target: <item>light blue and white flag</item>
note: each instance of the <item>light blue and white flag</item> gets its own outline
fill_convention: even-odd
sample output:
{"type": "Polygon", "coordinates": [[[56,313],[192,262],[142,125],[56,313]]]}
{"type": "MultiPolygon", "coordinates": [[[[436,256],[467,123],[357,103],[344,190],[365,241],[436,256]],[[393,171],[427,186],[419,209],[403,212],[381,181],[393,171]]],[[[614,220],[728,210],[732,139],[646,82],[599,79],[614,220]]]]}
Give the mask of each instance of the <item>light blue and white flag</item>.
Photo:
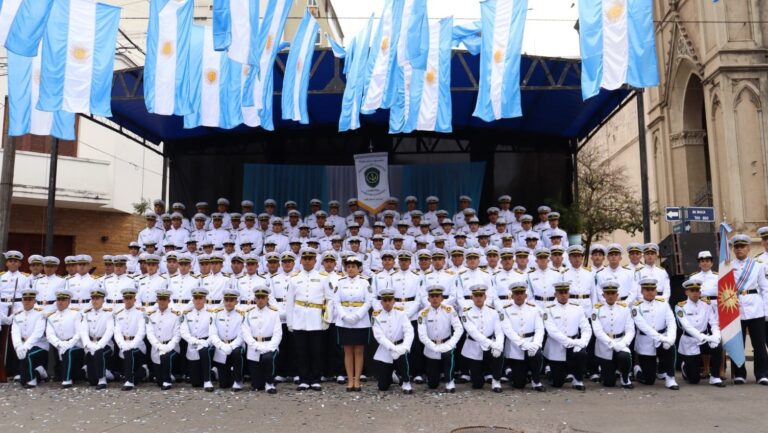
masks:
{"type": "Polygon", "coordinates": [[[453,47],[457,47],[461,44],[463,44],[469,53],[473,55],[479,54],[481,49],[481,26],[479,20],[465,25],[455,26],[453,30],[453,41],[452,43],[453,47]]]}
{"type": "Polygon", "coordinates": [[[186,115],[192,112],[189,97],[189,81],[188,74],[190,29],[193,20],[194,0],[151,0],[148,26],[144,72],[144,98],[148,112],[163,115],[186,115]]]}
{"type": "Polygon", "coordinates": [[[415,69],[424,70],[426,66],[428,47],[428,30],[427,0],[404,0],[402,18],[400,24],[400,36],[398,40],[397,53],[397,64],[402,67],[408,65],[415,69]]]}
{"type": "Polygon", "coordinates": [[[215,0],[213,4],[213,20],[214,46],[217,51],[226,51],[231,59],[243,64],[249,63],[258,57],[257,46],[257,40],[259,32],[259,0],[215,0]]]}
{"type": "Polygon", "coordinates": [[[339,58],[345,58],[346,54],[344,47],[335,40],[326,32],[325,35],[332,49],[334,57],[339,58]]]}
{"type": "Polygon", "coordinates": [[[309,119],[307,109],[307,99],[309,80],[315,44],[319,33],[319,24],[307,9],[295,35],[286,64],[282,92],[282,119],[298,121],[302,124],[309,124],[309,119]]]}
{"type": "Polygon", "coordinates": [[[116,38],[120,17],[121,8],[88,0],[55,0],[47,23],[42,50],[42,63],[40,93],[37,109],[54,112],[61,110],[77,113],[93,114],[106,117],[111,117],[111,95],[116,38]]]}
{"type": "Polygon", "coordinates": [[[657,86],[659,82],[653,21],[653,4],[647,0],[579,0],[579,28],[582,63],[582,91],[584,99],[597,95],[601,87],[610,90],[617,89],[626,83],[639,88],[657,86]]]}
{"type": "Polygon", "coordinates": [[[370,46],[370,37],[373,21],[372,15],[367,25],[355,38],[347,49],[347,54],[345,59],[346,83],[343,95],[342,104],[339,122],[339,132],[357,129],[360,127],[360,121],[361,105],[366,84],[366,75],[368,64],[368,59],[369,53],[372,49],[370,46]],[[346,62],[351,62],[347,68],[346,62]]]}
{"type": "Polygon", "coordinates": [[[373,42],[368,56],[365,81],[367,85],[362,106],[359,111],[363,114],[371,114],[380,108],[389,108],[394,101],[396,94],[394,82],[391,78],[396,65],[396,55],[400,32],[404,0],[386,0],[373,42]]]}
{"type": "Polygon", "coordinates": [[[487,122],[503,118],[522,117],[520,86],[520,71],[522,43],[527,9],[527,0],[481,0],[481,37],[480,78],[477,102],[473,115],[487,122]]]}
{"type": "MultiPolygon", "coordinates": [[[[54,0],[21,0],[18,10],[11,22],[9,30],[6,33],[7,37],[4,43],[7,50],[23,56],[32,57],[37,55],[39,46],[43,36],[52,6],[54,0]]],[[[5,10],[5,4],[3,4],[3,10],[5,10]]]]}
{"type": "Polygon", "coordinates": [[[31,133],[37,135],[50,135],[65,140],[75,140],[75,114],[63,111],[51,112],[40,111],[35,108],[38,100],[40,79],[41,56],[29,57],[21,56],[12,52],[8,52],[8,136],[19,136],[31,133]]]}
{"type": "Polygon", "coordinates": [[[191,99],[194,110],[192,114],[184,116],[184,128],[194,128],[200,126],[217,127],[225,129],[234,128],[243,122],[241,107],[241,83],[242,65],[233,61],[225,54],[214,49],[213,36],[213,31],[211,27],[193,24],[191,27],[190,68],[191,99]]]}
{"type": "Polygon", "coordinates": [[[11,26],[16,16],[22,2],[22,0],[2,0],[0,3],[0,46],[4,46],[11,26]]]}

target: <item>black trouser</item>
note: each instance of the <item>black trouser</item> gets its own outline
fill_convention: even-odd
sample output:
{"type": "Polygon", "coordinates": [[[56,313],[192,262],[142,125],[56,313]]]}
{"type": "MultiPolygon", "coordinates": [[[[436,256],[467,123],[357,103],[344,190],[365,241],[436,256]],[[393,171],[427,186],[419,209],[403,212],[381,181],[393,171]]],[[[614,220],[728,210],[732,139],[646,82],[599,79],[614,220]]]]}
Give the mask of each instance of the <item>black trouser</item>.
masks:
{"type": "Polygon", "coordinates": [[[324,350],[323,331],[310,331],[294,330],[293,332],[295,353],[300,381],[301,383],[308,384],[320,383],[320,379],[324,357],[324,350]]]}
{"type": "MultiPolygon", "coordinates": [[[[700,370],[702,363],[702,355],[685,355],[679,354],[682,362],[681,367],[685,380],[691,384],[696,384],[700,382],[701,378],[701,374],[700,370]]],[[[710,375],[716,378],[720,378],[720,371],[722,359],[722,346],[718,345],[715,349],[709,348],[709,358],[710,375]]]]}
{"type": "MultiPolygon", "coordinates": [[[[466,360],[463,356],[457,356],[455,360],[455,367],[454,372],[458,374],[465,375],[469,375],[469,365],[466,360]]],[[[462,350],[466,340],[467,336],[466,332],[462,333],[462,334],[455,347],[456,354],[460,354],[462,350]]]]}
{"type": "Polygon", "coordinates": [[[90,385],[94,386],[98,385],[99,380],[106,377],[106,368],[108,359],[112,356],[113,352],[112,348],[110,346],[106,346],[98,350],[93,354],[86,352],[85,357],[85,361],[88,381],[90,385]]]}
{"type": "Polygon", "coordinates": [[[469,367],[469,372],[473,389],[482,389],[485,382],[484,375],[486,371],[490,372],[494,380],[501,380],[504,360],[503,355],[496,358],[492,356],[491,350],[483,351],[483,356],[482,360],[476,360],[464,357],[465,365],[469,367]]]}
{"type": "Polygon", "coordinates": [[[620,373],[623,383],[629,383],[629,374],[632,364],[632,358],[629,352],[619,351],[613,351],[613,356],[610,360],[601,358],[597,358],[600,368],[601,382],[603,386],[610,387],[614,387],[616,383],[616,378],[615,371],[618,369],[620,373]]]}
{"type": "Polygon", "coordinates": [[[244,352],[242,347],[235,347],[232,351],[226,358],[225,363],[215,363],[217,366],[219,374],[219,384],[220,388],[230,388],[234,382],[243,383],[244,352]]]}
{"type": "Polygon", "coordinates": [[[524,351],[524,360],[512,359],[513,358],[508,359],[511,369],[509,376],[513,387],[519,389],[523,389],[527,382],[527,373],[531,372],[531,381],[534,383],[540,383],[540,373],[542,369],[543,359],[541,349],[539,349],[534,356],[529,356],[527,352],[524,351]]]}
{"type": "Polygon", "coordinates": [[[47,362],[48,351],[36,346],[29,349],[24,359],[18,359],[18,370],[21,377],[21,383],[25,384],[35,378],[36,378],[35,369],[40,366],[45,366],[47,362]]]}
{"type": "Polygon", "coordinates": [[[59,372],[61,381],[73,381],[77,378],[81,378],[82,376],[81,372],[83,363],[84,353],[84,349],[79,347],[73,347],[62,354],[59,364],[59,372]]]}
{"type": "Polygon", "coordinates": [[[122,352],[123,357],[122,362],[124,379],[128,382],[135,383],[144,379],[145,373],[143,366],[145,362],[145,356],[138,347],[133,349],[122,352]]]}
{"type": "Polygon", "coordinates": [[[179,377],[187,374],[188,368],[186,356],[182,355],[186,353],[188,346],[188,342],[182,338],[179,343],[179,352],[178,352],[181,356],[179,356],[174,364],[172,373],[178,378],[179,377]]]}
{"type": "Polygon", "coordinates": [[[163,383],[173,383],[171,376],[173,369],[174,360],[178,358],[178,354],[174,349],[169,352],[160,356],[160,364],[153,364],[154,374],[156,383],[160,386],[163,386],[163,383]]]}
{"type": "Polygon", "coordinates": [[[410,367],[407,355],[402,355],[391,363],[387,363],[375,360],[374,364],[376,367],[376,375],[378,383],[378,389],[381,391],[387,391],[390,387],[392,383],[392,375],[393,371],[397,371],[397,374],[400,376],[403,383],[410,382],[410,367]]]}
{"type": "Polygon", "coordinates": [[[574,351],[573,348],[566,348],[566,361],[557,361],[549,360],[552,386],[555,387],[562,387],[565,381],[566,375],[569,373],[573,375],[575,381],[582,381],[587,359],[587,354],[585,350],[574,351]]]}
{"type": "Polygon", "coordinates": [[[0,337],[1,335],[0,342],[5,345],[5,357],[6,355],[5,364],[6,372],[9,380],[19,373],[19,361],[12,343],[11,329],[11,325],[1,326],[0,337]]]}
{"type": "Polygon", "coordinates": [[[198,360],[187,360],[188,370],[191,385],[194,387],[202,387],[205,382],[212,382],[211,375],[212,359],[215,348],[212,346],[208,346],[197,351],[199,358],[198,360]]]}
{"type": "MultiPolygon", "coordinates": [[[[744,342],[746,338],[746,331],[748,330],[754,353],[754,375],[757,380],[768,377],[768,354],[765,343],[766,339],[766,327],[764,317],[741,321],[742,335],[744,342]]],[[[732,361],[732,370],[734,377],[746,378],[747,374],[745,364],[738,368],[732,361]]]]}
{"type": "Polygon", "coordinates": [[[265,389],[265,384],[274,385],[274,379],[276,372],[276,363],[278,358],[278,351],[272,351],[270,352],[260,354],[260,358],[259,361],[248,361],[249,368],[252,387],[253,390],[261,390],[265,389]]]}
{"type": "Polygon", "coordinates": [[[291,381],[297,372],[294,351],[293,333],[289,332],[286,324],[282,324],[282,336],[283,336],[278,349],[281,355],[278,358],[276,366],[276,371],[277,375],[282,376],[291,381]]]}
{"type": "Polygon", "coordinates": [[[344,370],[343,349],[338,343],[336,324],[330,324],[328,329],[323,331],[324,348],[325,348],[322,372],[322,376],[333,378],[334,381],[338,375],[344,375],[344,370]]]}
{"type": "Polygon", "coordinates": [[[637,354],[638,364],[643,373],[637,378],[638,382],[648,385],[652,385],[656,382],[657,368],[657,357],[658,359],[658,372],[666,373],[669,377],[674,377],[675,371],[676,348],[673,346],[665,350],[662,346],[656,347],[656,356],[650,356],[637,354]]]}
{"type": "MultiPolygon", "coordinates": [[[[593,332],[586,349],[588,357],[587,361],[586,368],[587,373],[592,374],[597,374],[602,361],[597,357],[595,353],[596,338],[593,332]]],[[[592,322],[590,318],[590,327],[592,322]]]]}
{"type": "Polygon", "coordinates": [[[455,366],[454,363],[454,350],[451,351],[441,354],[441,358],[437,360],[429,358],[425,358],[426,362],[426,372],[428,388],[431,389],[436,389],[440,382],[441,372],[447,381],[453,380],[453,375],[455,366]]]}
{"type": "Polygon", "coordinates": [[[424,347],[418,337],[418,324],[415,319],[411,324],[414,331],[415,338],[413,340],[410,350],[406,355],[408,358],[408,365],[409,363],[411,377],[422,376],[426,375],[425,368],[425,364],[426,358],[424,354],[424,347]]]}

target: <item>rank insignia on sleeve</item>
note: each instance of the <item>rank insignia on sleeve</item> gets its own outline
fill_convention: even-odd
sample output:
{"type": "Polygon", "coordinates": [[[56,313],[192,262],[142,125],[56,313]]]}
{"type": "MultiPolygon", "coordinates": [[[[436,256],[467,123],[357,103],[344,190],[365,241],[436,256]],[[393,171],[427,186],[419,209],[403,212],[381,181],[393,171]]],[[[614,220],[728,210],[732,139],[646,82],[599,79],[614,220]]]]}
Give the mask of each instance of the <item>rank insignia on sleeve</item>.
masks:
{"type": "Polygon", "coordinates": [[[596,313],[593,313],[592,315],[592,319],[594,322],[597,318],[597,317],[596,313]]]}
{"type": "Polygon", "coordinates": [[[679,309],[677,313],[678,317],[682,318],[684,317],[684,313],[682,309],[679,309]]]}
{"type": "Polygon", "coordinates": [[[423,322],[423,317],[419,316],[421,317],[418,317],[418,324],[422,324],[423,322]]]}
{"type": "Polygon", "coordinates": [[[632,317],[638,316],[637,315],[637,309],[633,309],[631,315],[632,313],[632,317]]]}
{"type": "Polygon", "coordinates": [[[543,313],[543,320],[547,320],[548,316],[548,314],[547,313],[543,313]]]}

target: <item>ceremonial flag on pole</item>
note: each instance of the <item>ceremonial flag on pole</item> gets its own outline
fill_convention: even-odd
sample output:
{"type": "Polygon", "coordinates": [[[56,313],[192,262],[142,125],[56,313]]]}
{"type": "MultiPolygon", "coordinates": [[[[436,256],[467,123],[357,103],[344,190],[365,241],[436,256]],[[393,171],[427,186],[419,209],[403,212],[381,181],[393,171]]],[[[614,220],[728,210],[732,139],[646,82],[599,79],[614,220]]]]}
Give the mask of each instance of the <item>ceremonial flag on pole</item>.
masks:
{"type": "Polygon", "coordinates": [[[371,153],[354,155],[357,184],[357,197],[359,206],[374,215],[381,211],[385,206],[387,201],[390,196],[388,177],[388,155],[385,151],[381,153],[371,153]]]}
{"type": "Polygon", "coordinates": [[[2,0],[0,7],[0,46],[4,46],[11,26],[22,2],[22,0],[2,0]]]}
{"type": "Polygon", "coordinates": [[[243,64],[249,63],[258,57],[257,44],[259,25],[259,0],[215,0],[213,4],[213,22],[214,46],[217,51],[226,51],[231,59],[243,64]]]}
{"type": "Polygon", "coordinates": [[[193,0],[151,0],[148,26],[144,72],[144,98],[148,112],[163,115],[186,115],[192,112],[189,97],[189,84],[188,73],[190,28],[193,20],[194,4],[193,0]]]}
{"type": "MultiPolygon", "coordinates": [[[[21,0],[18,10],[13,18],[9,29],[6,33],[7,37],[4,42],[6,49],[17,54],[28,57],[33,57],[38,53],[38,49],[43,36],[52,6],[54,0],[21,0]]],[[[2,7],[4,14],[6,9],[5,0],[2,7]]],[[[12,7],[8,7],[9,14],[12,7]]]]}
{"type": "Polygon", "coordinates": [[[191,89],[190,94],[194,112],[184,117],[184,128],[194,128],[198,126],[218,127],[225,129],[234,128],[243,122],[241,107],[241,77],[242,65],[233,61],[220,51],[215,51],[213,44],[213,31],[211,27],[192,24],[190,56],[190,79],[191,89]]]}
{"type": "Polygon", "coordinates": [[[522,42],[527,10],[527,0],[481,0],[481,37],[480,78],[477,102],[473,115],[487,122],[503,118],[522,117],[520,87],[520,69],[522,42]]]}
{"type": "Polygon", "coordinates": [[[286,64],[282,92],[282,118],[297,121],[303,124],[309,124],[307,109],[307,96],[310,73],[315,44],[319,31],[319,24],[307,9],[295,35],[286,64]]]}
{"type": "Polygon", "coordinates": [[[120,17],[121,8],[88,0],[54,0],[44,37],[42,53],[42,63],[40,92],[37,109],[54,112],[62,110],[77,113],[93,114],[106,117],[111,117],[111,95],[116,38],[120,17]]]}
{"type": "Polygon", "coordinates": [[[345,59],[346,83],[343,95],[341,111],[339,122],[339,132],[357,129],[360,127],[360,109],[362,102],[366,84],[366,73],[367,69],[369,52],[372,48],[370,46],[370,36],[373,20],[373,15],[369,20],[368,25],[355,38],[347,49],[347,53],[345,59]]]}
{"type": "Polygon", "coordinates": [[[8,117],[9,121],[8,130],[8,136],[19,136],[31,133],[37,135],[50,135],[65,140],[75,140],[74,128],[75,114],[63,111],[51,112],[40,111],[35,108],[38,100],[40,79],[41,56],[29,57],[21,56],[12,52],[8,52],[8,117]]]}
{"type": "Polygon", "coordinates": [[[728,224],[722,223],[720,227],[720,246],[719,257],[720,261],[718,271],[719,276],[718,283],[718,297],[717,304],[719,324],[724,348],[735,365],[742,366],[745,361],[745,352],[740,319],[740,307],[738,295],[738,288],[733,269],[731,267],[731,261],[727,235],[732,230],[728,224]]]}
{"type": "Polygon", "coordinates": [[[634,87],[642,88],[659,85],[659,80],[655,44],[655,34],[653,22],[653,2],[646,0],[579,0],[579,30],[582,61],[582,93],[584,99],[597,95],[601,87],[610,90],[616,89],[627,83],[634,87]]]}
{"type": "Polygon", "coordinates": [[[380,19],[376,34],[368,56],[368,63],[365,80],[367,88],[365,92],[364,99],[360,112],[364,114],[371,114],[379,108],[389,108],[395,99],[394,82],[391,78],[395,67],[396,53],[402,16],[404,0],[386,0],[382,15],[380,19]]]}
{"type": "Polygon", "coordinates": [[[427,0],[404,0],[403,13],[401,21],[400,36],[398,40],[397,53],[397,62],[401,67],[408,65],[418,70],[422,70],[426,67],[428,47],[428,31],[427,0]]]}

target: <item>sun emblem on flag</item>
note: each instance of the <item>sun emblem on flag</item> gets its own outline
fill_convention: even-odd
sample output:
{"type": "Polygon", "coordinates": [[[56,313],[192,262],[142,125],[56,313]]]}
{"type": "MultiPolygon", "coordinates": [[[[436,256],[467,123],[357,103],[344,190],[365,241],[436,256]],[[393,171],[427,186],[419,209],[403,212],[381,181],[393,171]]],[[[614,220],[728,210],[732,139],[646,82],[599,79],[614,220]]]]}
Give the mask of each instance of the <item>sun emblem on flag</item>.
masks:
{"type": "Polygon", "coordinates": [[[503,54],[501,50],[500,49],[496,49],[493,56],[495,64],[496,63],[501,63],[503,59],[503,54]]]}
{"type": "Polygon", "coordinates": [[[301,72],[303,65],[302,61],[298,59],[296,67],[297,72],[301,72]]]}
{"type": "Polygon", "coordinates": [[[161,50],[161,54],[166,57],[172,56],[173,52],[173,43],[170,41],[165,41],[162,45],[161,50]]]}
{"type": "Polygon", "coordinates": [[[77,61],[81,62],[87,60],[90,55],[90,53],[88,49],[84,47],[73,47],[71,50],[71,56],[77,61]]]}
{"type": "Polygon", "coordinates": [[[718,304],[723,308],[729,312],[733,311],[738,310],[739,306],[739,302],[737,294],[735,287],[731,285],[727,285],[723,290],[718,293],[718,304]]]}
{"type": "Polygon", "coordinates": [[[386,37],[382,39],[382,40],[380,48],[381,48],[381,51],[385,51],[388,49],[389,45],[389,39],[390,38],[386,37]]]}
{"type": "Polygon", "coordinates": [[[605,16],[609,22],[617,22],[621,18],[625,11],[626,7],[626,0],[614,0],[609,4],[605,10],[605,16]]]}
{"type": "Polygon", "coordinates": [[[243,74],[244,76],[248,76],[250,72],[250,65],[244,65],[243,68],[243,74]]]}
{"type": "Polygon", "coordinates": [[[430,69],[426,74],[425,80],[430,84],[434,84],[436,80],[436,73],[434,69],[430,69]]]}
{"type": "Polygon", "coordinates": [[[273,45],[273,37],[272,35],[268,35],[266,43],[266,49],[270,51],[273,45]]]}
{"type": "Polygon", "coordinates": [[[35,69],[33,72],[32,76],[33,82],[35,85],[39,85],[41,77],[41,73],[40,69],[35,69]]]}
{"type": "Polygon", "coordinates": [[[213,85],[216,81],[218,77],[218,73],[216,70],[212,69],[208,69],[205,74],[205,78],[208,83],[213,85]]]}

